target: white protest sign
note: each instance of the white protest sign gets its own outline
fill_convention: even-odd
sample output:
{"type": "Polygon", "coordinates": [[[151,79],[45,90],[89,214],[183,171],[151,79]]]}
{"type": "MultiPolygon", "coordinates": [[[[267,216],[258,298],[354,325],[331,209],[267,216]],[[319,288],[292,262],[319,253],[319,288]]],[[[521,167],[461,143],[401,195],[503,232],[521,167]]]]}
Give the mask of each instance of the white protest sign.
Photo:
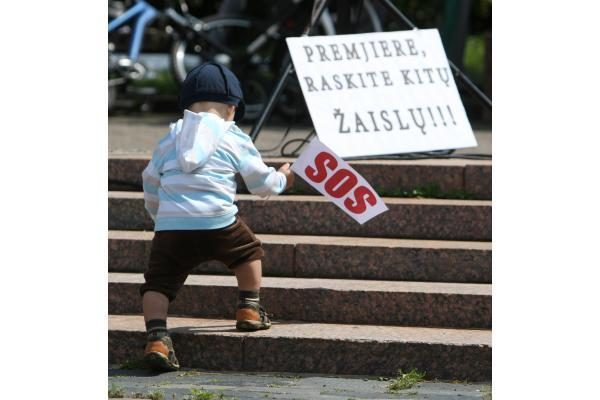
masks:
{"type": "Polygon", "coordinates": [[[365,179],[354,170],[349,164],[339,157],[330,149],[317,139],[313,139],[297,160],[293,164],[291,169],[321,193],[328,198],[358,222],[362,224],[389,209],[365,179]]]}
{"type": "Polygon", "coordinates": [[[376,155],[463,148],[477,146],[476,141],[459,95],[437,29],[418,30],[329,36],[286,38],[298,78],[316,131],[320,140],[342,157],[376,155]]]}

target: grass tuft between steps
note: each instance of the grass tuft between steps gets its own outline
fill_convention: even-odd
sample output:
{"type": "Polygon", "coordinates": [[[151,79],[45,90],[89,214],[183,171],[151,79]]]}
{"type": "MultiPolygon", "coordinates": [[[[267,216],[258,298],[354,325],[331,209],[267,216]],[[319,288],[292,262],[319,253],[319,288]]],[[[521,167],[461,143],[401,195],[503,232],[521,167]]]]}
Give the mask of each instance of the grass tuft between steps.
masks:
{"type": "Polygon", "coordinates": [[[151,391],[144,394],[145,393],[134,393],[131,398],[137,399],[158,400],[165,400],[165,397],[163,393],[159,391],[151,391]]]}
{"type": "MultiPolygon", "coordinates": [[[[471,192],[460,189],[443,190],[436,184],[412,188],[382,188],[374,187],[375,191],[382,197],[413,198],[428,198],[441,199],[464,200],[471,200],[475,199],[475,195],[471,192]]],[[[142,191],[142,186],[138,183],[111,179],[109,182],[109,190],[128,191],[142,191]]],[[[310,189],[302,186],[295,186],[282,193],[283,196],[288,195],[317,195],[316,191],[310,189]]],[[[238,193],[243,194],[249,194],[245,186],[241,186],[238,193]]]]}
{"type": "Polygon", "coordinates": [[[390,393],[395,393],[401,390],[409,389],[419,383],[424,381],[425,373],[417,371],[416,369],[412,369],[409,373],[403,373],[402,370],[398,370],[398,376],[390,381],[390,382],[387,386],[387,391],[390,393]]]}
{"type": "Polygon", "coordinates": [[[109,399],[114,398],[124,398],[124,389],[114,384],[112,384],[110,388],[108,390],[108,397],[109,399]]]}
{"type": "Polygon", "coordinates": [[[186,396],[185,400],[233,400],[234,398],[229,399],[224,397],[224,393],[223,395],[222,393],[218,394],[206,391],[202,388],[198,389],[192,389],[190,390],[191,394],[191,398],[186,396]]]}
{"type": "MultiPolygon", "coordinates": [[[[464,200],[470,200],[475,199],[475,195],[473,193],[460,189],[443,190],[436,184],[429,185],[410,189],[400,188],[374,188],[377,193],[382,197],[411,198],[428,198],[441,199],[464,200]]],[[[310,191],[303,187],[294,187],[288,190],[282,195],[301,195],[316,194],[312,191],[310,191]]]]}
{"type": "MultiPolygon", "coordinates": [[[[165,395],[160,391],[152,391],[145,393],[132,393],[130,398],[136,399],[159,400],[165,400],[165,395]]],[[[108,390],[108,399],[120,398],[125,398],[125,393],[124,389],[113,383],[108,390]]]]}
{"type": "Polygon", "coordinates": [[[448,191],[444,191],[437,185],[429,185],[427,186],[419,187],[412,189],[404,189],[400,188],[396,189],[376,189],[378,194],[383,197],[417,198],[428,198],[445,199],[468,200],[474,199],[475,195],[462,189],[452,189],[448,191]]]}

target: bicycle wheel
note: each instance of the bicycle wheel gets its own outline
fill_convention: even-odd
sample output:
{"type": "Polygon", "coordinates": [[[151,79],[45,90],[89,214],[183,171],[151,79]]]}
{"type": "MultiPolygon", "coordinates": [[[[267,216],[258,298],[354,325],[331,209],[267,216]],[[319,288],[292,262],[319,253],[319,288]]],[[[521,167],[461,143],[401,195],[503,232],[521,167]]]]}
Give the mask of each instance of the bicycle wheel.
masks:
{"type": "Polygon", "coordinates": [[[191,69],[205,61],[215,61],[231,69],[240,80],[246,104],[245,118],[250,120],[257,117],[268,97],[268,89],[272,78],[269,66],[272,39],[262,34],[267,30],[262,28],[258,22],[246,17],[230,16],[215,16],[202,18],[203,28],[201,34],[192,31],[184,32],[175,39],[171,48],[170,60],[172,73],[176,81],[181,84],[191,69]]]}

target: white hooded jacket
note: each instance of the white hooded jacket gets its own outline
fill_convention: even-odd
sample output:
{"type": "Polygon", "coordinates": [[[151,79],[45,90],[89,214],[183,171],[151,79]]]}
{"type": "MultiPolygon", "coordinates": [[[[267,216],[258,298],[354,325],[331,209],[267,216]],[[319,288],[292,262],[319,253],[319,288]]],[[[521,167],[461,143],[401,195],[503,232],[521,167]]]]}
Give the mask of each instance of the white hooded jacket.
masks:
{"type": "Polygon", "coordinates": [[[194,113],[185,109],[183,118],[170,125],[170,131],[159,143],[148,165],[142,174],[144,192],[145,206],[155,223],[155,231],[166,230],[200,230],[215,229],[227,226],[233,223],[238,210],[234,203],[236,188],[235,174],[239,172],[251,193],[263,196],[282,193],[286,185],[285,175],[266,165],[248,135],[244,133],[232,122],[228,122],[211,113],[194,113]]]}

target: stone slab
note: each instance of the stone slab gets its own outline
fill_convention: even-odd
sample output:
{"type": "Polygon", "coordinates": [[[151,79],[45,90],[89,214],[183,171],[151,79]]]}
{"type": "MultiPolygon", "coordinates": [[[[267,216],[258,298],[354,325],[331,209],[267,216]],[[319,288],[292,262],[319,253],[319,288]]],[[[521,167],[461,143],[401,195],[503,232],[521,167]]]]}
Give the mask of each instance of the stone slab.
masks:
{"type": "MultiPolygon", "coordinates": [[[[181,326],[170,334],[177,345],[176,354],[181,366],[193,367],[214,370],[243,370],[243,360],[242,341],[235,337],[224,335],[218,332],[198,334],[191,336],[185,333],[197,326],[197,321],[188,328],[181,326]]],[[[146,338],[143,317],[135,317],[136,320],[141,320],[141,327],[133,331],[122,330],[118,327],[113,326],[114,317],[109,317],[109,325],[108,344],[109,352],[108,356],[109,362],[122,363],[139,359],[143,353],[143,348],[146,338]]],[[[172,327],[177,318],[170,318],[168,324],[172,327]]],[[[122,325],[121,321],[117,319],[117,325],[122,325]]],[[[222,325],[229,328],[230,324],[222,325]]],[[[124,316],[120,318],[132,318],[124,316]]]]}
{"type": "Polygon", "coordinates": [[[151,157],[138,155],[129,155],[125,157],[121,156],[109,156],[108,163],[108,168],[109,190],[119,190],[142,191],[142,172],[147,165],[151,157]]]}
{"type": "MultiPolygon", "coordinates": [[[[263,259],[263,276],[392,280],[481,283],[491,283],[492,275],[491,242],[430,241],[424,240],[364,238],[319,236],[294,236],[258,234],[266,253],[263,259]]],[[[153,232],[139,231],[108,231],[108,266],[110,272],[145,272],[149,256],[153,232]]],[[[195,274],[228,274],[232,273],[220,262],[208,262],[200,265],[191,272],[195,274]]]]}
{"type": "MultiPolygon", "coordinates": [[[[407,282],[330,279],[284,278],[263,277],[261,289],[261,301],[274,320],[336,323],[441,327],[491,329],[492,301],[491,285],[425,282],[407,282]]],[[[175,300],[170,304],[169,313],[180,316],[215,318],[234,318],[237,299],[237,283],[234,276],[190,275],[175,300]]],[[[143,274],[123,273],[109,273],[108,307],[111,314],[135,314],[142,312],[139,288],[144,281],[143,274]]]]}
{"type": "Polygon", "coordinates": [[[474,198],[479,199],[492,199],[492,168],[491,163],[488,165],[466,165],[464,171],[464,190],[469,193],[473,194],[474,198]]]}
{"type": "MultiPolygon", "coordinates": [[[[398,369],[407,370],[415,368],[426,372],[429,378],[482,381],[491,379],[491,330],[446,329],[303,323],[274,323],[271,329],[252,333],[236,332],[233,320],[181,318],[173,317],[168,322],[180,363],[185,367],[218,370],[292,372],[357,375],[395,375],[398,369]]],[[[109,315],[109,363],[119,363],[139,358],[146,335],[142,316],[109,315]]]]}
{"type": "MultiPolygon", "coordinates": [[[[359,224],[323,196],[273,196],[267,200],[251,195],[237,195],[236,202],[240,215],[256,233],[303,235],[318,235],[397,238],[435,240],[491,241],[492,232],[492,212],[491,201],[465,200],[418,199],[383,198],[389,210],[362,225],[359,224]]],[[[110,191],[109,196],[108,221],[110,230],[153,230],[153,223],[144,208],[143,193],[119,192],[110,191]]]]}
{"type": "MultiPolygon", "coordinates": [[[[425,160],[373,160],[349,161],[350,165],[360,174],[382,195],[393,197],[395,193],[436,186],[443,192],[462,190],[473,194],[475,199],[491,200],[491,172],[492,164],[491,160],[443,159],[427,159],[425,160]]],[[[151,157],[135,155],[121,156],[112,155],[108,161],[109,190],[119,190],[142,191],[141,174],[151,157]]],[[[297,179],[293,190],[297,193],[308,194],[318,194],[315,190],[301,179],[297,179]]],[[[295,158],[264,158],[265,163],[277,169],[286,162],[294,163],[295,158]]],[[[237,179],[240,193],[248,193],[242,178],[238,174],[237,179]]]]}

